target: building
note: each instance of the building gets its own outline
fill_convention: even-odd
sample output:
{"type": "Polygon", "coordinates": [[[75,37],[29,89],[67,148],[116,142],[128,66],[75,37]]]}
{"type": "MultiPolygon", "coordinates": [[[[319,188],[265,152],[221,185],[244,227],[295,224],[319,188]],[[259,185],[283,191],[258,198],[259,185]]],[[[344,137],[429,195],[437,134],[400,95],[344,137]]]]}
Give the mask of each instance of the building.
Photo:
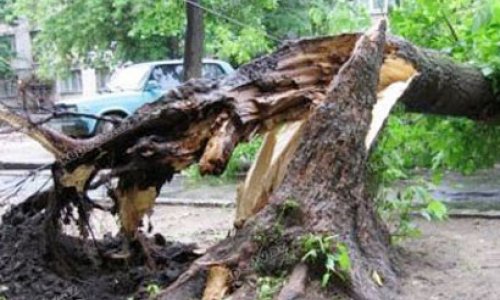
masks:
{"type": "MultiPolygon", "coordinates": [[[[11,78],[0,80],[0,101],[4,101],[15,103],[18,96],[18,81],[30,79],[37,67],[36,59],[33,56],[32,48],[33,40],[37,32],[23,19],[19,19],[14,25],[0,24],[0,42],[7,44],[14,56],[11,62],[11,66],[15,75],[11,78]]],[[[55,102],[59,100],[96,94],[104,88],[106,82],[109,78],[109,72],[101,70],[101,71],[89,68],[75,68],[69,72],[68,78],[59,78],[51,83],[38,84],[34,89],[43,89],[44,95],[48,97],[50,102],[55,102]]]]}

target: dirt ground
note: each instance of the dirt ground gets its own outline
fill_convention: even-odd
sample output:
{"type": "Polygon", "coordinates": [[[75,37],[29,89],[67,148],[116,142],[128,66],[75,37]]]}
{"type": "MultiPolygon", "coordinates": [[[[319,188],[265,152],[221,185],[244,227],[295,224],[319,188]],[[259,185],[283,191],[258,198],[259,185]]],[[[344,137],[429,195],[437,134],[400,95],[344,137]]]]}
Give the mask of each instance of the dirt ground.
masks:
{"type": "Polygon", "coordinates": [[[500,220],[470,219],[453,219],[442,223],[430,223],[423,221],[419,221],[423,234],[421,238],[405,242],[402,268],[405,274],[402,290],[404,294],[400,299],[409,300],[423,299],[436,300],[448,299],[459,300],[500,300],[500,220]]]}
{"type": "MultiPolygon", "coordinates": [[[[431,223],[424,220],[416,220],[422,231],[422,237],[405,241],[401,245],[402,294],[400,300],[500,300],[500,220],[476,219],[461,218],[463,219],[451,219],[445,222],[431,223]]],[[[185,242],[196,242],[205,247],[224,237],[231,228],[234,212],[233,208],[212,208],[180,206],[158,206],[152,217],[152,221],[155,225],[154,230],[162,233],[169,239],[178,240],[185,242]]]]}
{"type": "MultiPolygon", "coordinates": [[[[422,236],[416,239],[408,240],[401,244],[402,250],[401,267],[403,274],[401,300],[500,300],[500,220],[474,219],[451,219],[444,222],[432,223],[422,220],[417,221],[422,231],[422,236]]],[[[162,207],[156,216],[153,216],[153,221],[161,221],[156,229],[163,233],[170,232],[171,238],[181,238],[183,242],[202,241],[206,246],[215,239],[223,237],[230,228],[234,210],[226,208],[162,207]]]]}
{"type": "MultiPolygon", "coordinates": [[[[0,295],[7,289],[6,295],[15,295],[6,299],[81,299],[82,291],[91,290],[103,296],[94,295],[87,299],[126,299],[133,294],[136,299],[148,299],[146,289],[148,281],[167,285],[183,271],[195,257],[190,254],[190,248],[182,245],[193,242],[199,243],[198,248],[205,248],[226,236],[231,229],[234,212],[234,208],[182,206],[171,206],[163,205],[157,207],[151,219],[153,231],[161,233],[167,241],[181,241],[180,245],[161,242],[160,255],[156,261],[174,260],[175,264],[169,263],[158,272],[151,274],[138,264],[129,266],[106,262],[105,267],[106,272],[102,272],[103,263],[77,262],[73,268],[77,270],[78,279],[61,281],[59,274],[69,272],[68,268],[62,268],[57,260],[52,259],[52,265],[57,264],[56,268],[58,272],[46,272],[39,268],[41,256],[31,250],[29,260],[35,263],[26,264],[15,258],[21,253],[18,247],[38,247],[39,242],[37,236],[42,235],[34,232],[27,239],[12,243],[13,236],[21,236],[19,229],[3,231],[0,260],[0,295]],[[54,290],[68,292],[54,294],[54,297],[48,297],[54,290]],[[37,293],[42,297],[31,297],[37,293]],[[30,272],[36,275],[34,280],[30,272]],[[99,265],[100,271],[94,270],[99,265]],[[130,293],[138,290],[143,292],[130,293]],[[127,271],[130,266],[133,271],[127,271]]],[[[418,221],[423,233],[421,238],[409,240],[401,244],[401,260],[402,284],[401,295],[396,299],[409,300],[438,300],[442,299],[465,300],[473,299],[490,300],[500,299],[500,232],[497,228],[500,224],[500,220],[472,219],[452,219],[441,223],[429,223],[422,220],[418,221]]],[[[91,220],[95,235],[99,238],[104,238],[99,247],[109,249],[120,247],[104,233],[117,230],[116,220],[104,214],[94,214],[91,220]]],[[[66,232],[70,233],[75,232],[75,228],[67,227],[66,232]]],[[[65,239],[64,244],[75,244],[71,239],[65,239]]],[[[80,252],[90,245],[74,248],[80,252]]],[[[96,255],[88,257],[96,260],[96,255]]]]}

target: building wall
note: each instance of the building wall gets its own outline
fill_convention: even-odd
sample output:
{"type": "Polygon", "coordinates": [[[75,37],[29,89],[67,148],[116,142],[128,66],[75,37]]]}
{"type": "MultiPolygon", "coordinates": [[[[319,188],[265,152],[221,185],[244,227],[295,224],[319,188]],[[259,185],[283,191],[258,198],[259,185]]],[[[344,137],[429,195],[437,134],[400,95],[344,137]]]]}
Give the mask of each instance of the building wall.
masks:
{"type": "MultiPolygon", "coordinates": [[[[13,37],[13,51],[15,55],[11,62],[11,65],[17,78],[6,80],[0,80],[0,100],[7,101],[15,101],[16,97],[16,87],[18,79],[28,79],[33,73],[37,66],[33,59],[32,44],[33,31],[28,22],[24,19],[20,19],[16,25],[0,24],[0,36],[13,37]]],[[[63,99],[77,98],[83,96],[91,96],[98,93],[98,86],[102,86],[102,83],[98,81],[96,70],[89,68],[73,69],[69,78],[57,78],[52,89],[54,91],[49,101],[57,102],[63,99]]]]}

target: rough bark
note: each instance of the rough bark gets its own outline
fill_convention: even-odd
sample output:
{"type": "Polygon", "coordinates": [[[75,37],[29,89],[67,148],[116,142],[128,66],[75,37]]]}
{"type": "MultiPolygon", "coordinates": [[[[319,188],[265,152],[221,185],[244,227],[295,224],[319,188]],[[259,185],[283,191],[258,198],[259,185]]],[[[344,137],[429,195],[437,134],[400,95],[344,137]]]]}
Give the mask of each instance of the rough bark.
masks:
{"type": "Polygon", "coordinates": [[[184,80],[186,81],[193,78],[200,78],[202,74],[202,63],[204,40],[204,34],[203,13],[202,9],[198,7],[200,0],[191,0],[186,2],[187,28],[185,41],[184,64],[184,80]]]}
{"type": "MultiPolygon", "coordinates": [[[[475,68],[457,65],[433,52],[420,49],[401,39],[385,35],[382,27],[370,36],[352,34],[299,40],[287,43],[271,55],[255,60],[223,80],[192,80],[166,94],[161,100],[143,107],[113,132],[82,141],[66,137],[1,107],[0,118],[15,127],[20,128],[56,155],[57,161],[53,167],[54,195],[47,205],[54,219],[66,205],[88,203],[79,211],[84,220],[89,208],[86,192],[100,170],[111,169],[109,178],[118,177],[119,183],[110,196],[116,201],[124,233],[133,240],[142,216],[151,208],[161,186],[177,172],[198,161],[203,173],[221,174],[235,146],[259,133],[275,130],[285,122],[305,121],[302,135],[296,145],[289,144],[291,164],[274,164],[274,171],[263,170],[265,178],[272,178],[273,183],[242,202],[250,205],[237,234],[214,247],[163,293],[163,299],[182,299],[201,298],[206,278],[214,274],[212,267],[219,266],[230,269],[238,277],[230,282],[227,291],[237,299],[256,297],[252,277],[263,271],[253,265],[259,254],[273,253],[273,260],[259,260],[270,274],[281,269],[293,272],[290,282],[303,282],[299,271],[291,271],[298,262],[285,259],[289,253],[297,253],[297,239],[306,233],[333,234],[349,245],[353,267],[349,281],[321,292],[316,283],[321,267],[310,266],[306,283],[297,289],[286,285],[281,295],[303,290],[312,300],[343,291],[355,298],[368,299],[384,298],[386,290],[395,283],[385,229],[374,214],[371,199],[364,186],[367,151],[393,104],[400,100],[410,111],[470,117],[477,120],[490,120],[499,114],[498,102],[489,84],[475,68]],[[388,104],[377,121],[372,116],[375,106],[388,100],[388,104]],[[374,271],[384,279],[384,287],[379,287],[370,278],[374,271]],[[287,199],[298,203],[299,211],[287,209],[287,199]],[[278,220],[285,229],[276,237],[276,224],[278,220]],[[274,237],[265,243],[258,237],[274,237]],[[234,285],[238,280],[243,282],[241,287],[234,285]]],[[[221,286],[219,279],[215,274],[209,286],[221,286]]]]}
{"type": "Polygon", "coordinates": [[[224,264],[236,273],[245,274],[243,278],[248,280],[255,273],[262,275],[293,267],[297,260],[287,263],[283,262],[289,257],[299,257],[304,254],[295,247],[306,234],[337,236],[338,240],[348,245],[353,266],[346,282],[339,280],[322,292],[314,282],[318,281],[324,270],[324,262],[310,265],[310,271],[295,270],[280,294],[280,299],[293,299],[302,295],[314,295],[312,299],[341,295],[359,299],[385,299],[390,295],[389,288],[395,288],[396,278],[391,263],[389,237],[384,225],[380,223],[376,215],[373,202],[365,187],[366,162],[368,153],[365,142],[371,123],[371,113],[376,101],[376,90],[379,79],[379,71],[383,58],[383,49],[385,38],[385,26],[383,24],[368,36],[361,36],[351,57],[340,70],[329,88],[324,101],[314,112],[304,126],[304,131],[283,183],[271,197],[269,204],[230,239],[228,244],[223,243],[210,249],[209,253],[193,264],[191,271],[163,293],[161,299],[196,299],[199,295],[192,293],[177,294],[176,291],[197,278],[200,271],[208,266],[224,264]],[[385,287],[379,287],[371,278],[373,271],[384,278],[385,287]],[[294,209],[286,206],[290,200],[298,204],[294,209]],[[259,253],[267,253],[269,257],[259,260],[259,253]],[[264,270],[259,270],[259,264],[265,264],[264,270]],[[277,233],[276,226],[284,226],[277,233]],[[278,251],[273,251],[274,247],[283,247],[278,251]],[[267,236],[265,242],[258,236],[267,236]],[[307,276],[309,283],[304,282],[307,276]]]}

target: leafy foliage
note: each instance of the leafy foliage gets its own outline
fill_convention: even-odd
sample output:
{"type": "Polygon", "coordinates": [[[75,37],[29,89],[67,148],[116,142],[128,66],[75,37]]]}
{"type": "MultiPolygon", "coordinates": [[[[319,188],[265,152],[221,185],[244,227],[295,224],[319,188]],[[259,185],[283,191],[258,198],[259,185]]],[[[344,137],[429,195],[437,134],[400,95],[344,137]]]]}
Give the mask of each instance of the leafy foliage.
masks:
{"type": "Polygon", "coordinates": [[[12,10],[14,0],[0,0],[0,22],[2,22],[2,23],[11,21],[13,13],[12,10]]]}
{"type": "Polygon", "coordinates": [[[472,63],[482,68],[484,74],[492,79],[497,87],[500,83],[500,2],[496,0],[456,0],[448,1],[417,0],[413,1],[403,1],[402,7],[391,14],[391,21],[394,26],[396,33],[405,36],[417,44],[439,50],[449,54],[459,61],[472,63]]]}
{"type": "Polygon", "coordinates": [[[0,38],[0,79],[2,79],[8,77],[13,74],[12,73],[12,69],[10,63],[10,61],[13,56],[13,52],[11,50],[10,43],[8,40],[0,38]]]}
{"type": "MultiPolygon", "coordinates": [[[[17,0],[14,6],[17,15],[27,16],[31,22],[41,30],[35,41],[35,49],[44,73],[51,76],[54,71],[61,72],[75,64],[82,64],[94,66],[113,65],[127,60],[140,61],[178,57],[182,55],[183,38],[185,29],[185,2],[181,0],[155,1],[109,0],[77,0],[73,1],[53,0],[17,0]]],[[[250,27],[240,27],[227,22],[215,15],[205,13],[206,41],[206,55],[214,55],[240,62],[248,60],[251,56],[269,51],[271,42],[265,37],[265,31],[260,22],[264,11],[273,9],[276,4],[274,0],[252,0],[244,5],[238,1],[229,1],[212,0],[203,1],[203,5],[229,15],[233,18],[245,21],[250,27]]]]}
{"type": "Polygon", "coordinates": [[[274,299],[274,296],[280,291],[282,287],[284,282],[284,278],[282,277],[273,277],[268,276],[264,277],[259,277],[257,281],[257,299],[260,300],[270,300],[274,299]]]}
{"type": "MultiPolygon", "coordinates": [[[[431,198],[426,190],[427,183],[421,181],[398,192],[393,189],[394,182],[413,178],[414,170],[418,168],[431,169],[433,182],[438,183],[445,170],[453,170],[468,174],[482,168],[490,167],[500,159],[500,130],[496,127],[464,119],[412,114],[407,114],[401,109],[397,109],[388,119],[386,128],[378,141],[378,146],[371,158],[371,167],[377,177],[380,187],[378,200],[380,213],[387,219],[396,224],[395,237],[418,235],[418,230],[410,219],[416,203],[424,207],[419,212],[428,219],[444,219],[446,215],[446,207],[441,203],[431,198]]],[[[492,80],[493,86],[499,86],[498,76],[500,69],[500,30],[500,6],[498,1],[484,0],[454,0],[450,1],[417,0],[404,2],[400,7],[391,12],[391,27],[394,32],[421,46],[435,49],[451,56],[456,60],[477,65],[492,80]]]]}
{"type": "Polygon", "coordinates": [[[158,296],[160,292],[160,288],[158,284],[156,283],[151,283],[146,286],[146,290],[148,294],[150,299],[154,299],[158,296]]]}
{"type": "MultiPolygon", "coordinates": [[[[456,170],[468,174],[478,169],[492,166],[498,159],[500,137],[498,128],[464,119],[405,114],[399,111],[389,119],[387,132],[379,143],[379,148],[384,154],[385,164],[394,176],[394,169],[406,170],[418,167],[430,168],[436,171],[447,169],[456,170]]],[[[498,1],[490,0],[464,0],[442,1],[416,0],[414,1],[404,1],[402,6],[391,13],[391,24],[396,34],[401,35],[422,46],[432,48],[451,55],[455,60],[474,64],[483,69],[493,81],[495,87],[500,69],[500,5],[498,1]]]]}
{"type": "Polygon", "coordinates": [[[302,261],[310,263],[314,265],[319,264],[324,270],[321,281],[323,287],[326,287],[334,274],[343,280],[347,280],[347,277],[351,269],[351,262],[348,249],[346,245],[336,240],[335,236],[318,235],[310,234],[302,238],[302,246],[304,254],[302,257],[302,261]]]}
{"type": "MultiPolygon", "coordinates": [[[[113,0],[76,0],[72,1],[56,0],[17,0],[13,6],[15,15],[28,17],[32,24],[42,30],[35,40],[35,49],[41,68],[42,74],[49,76],[66,71],[71,65],[80,64],[95,66],[111,66],[129,60],[137,62],[182,56],[183,41],[186,21],[185,14],[185,1],[181,0],[153,1],[113,0]]],[[[206,42],[205,47],[206,56],[216,56],[240,64],[272,50],[282,39],[307,35],[330,34],[346,30],[358,29],[369,24],[369,18],[365,11],[361,10],[351,1],[340,0],[336,1],[316,0],[312,1],[296,0],[288,1],[274,0],[226,1],[220,0],[206,0],[201,3],[209,11],[204,13],[206,42]],[[298,16],[297,20],[289,16],[298,16]]]]}
{"type": "MultiPolygon", "coordinates": [[[[10,46],[10,42],[4,37],[0,37],[0,79],[2,79],[12,75],[12,70],[10,65],[10,61],[13,56],[13,54],[10,46]]],[[[12,12],[12,6],[13,0],[0,0],[0,23],[7,23],[11,20],[12,12]]]]}
{"type": "Polygon", "coordinates": [[[423,180],[418,180],[417,182],[402,189],[399,187],[381,187],[376,198],[377,200],[377,209],[379,214],[392,228],[392,240],[396,243],[406,238],[413,237],[418,237],[421,233],[418,227],[413,223],[413,215],[418,213],[429,221],[441,221],[447,219],[447,207],[441,202],[436,200],[431,196],[427,187],[428,184],[423,180]]]}

